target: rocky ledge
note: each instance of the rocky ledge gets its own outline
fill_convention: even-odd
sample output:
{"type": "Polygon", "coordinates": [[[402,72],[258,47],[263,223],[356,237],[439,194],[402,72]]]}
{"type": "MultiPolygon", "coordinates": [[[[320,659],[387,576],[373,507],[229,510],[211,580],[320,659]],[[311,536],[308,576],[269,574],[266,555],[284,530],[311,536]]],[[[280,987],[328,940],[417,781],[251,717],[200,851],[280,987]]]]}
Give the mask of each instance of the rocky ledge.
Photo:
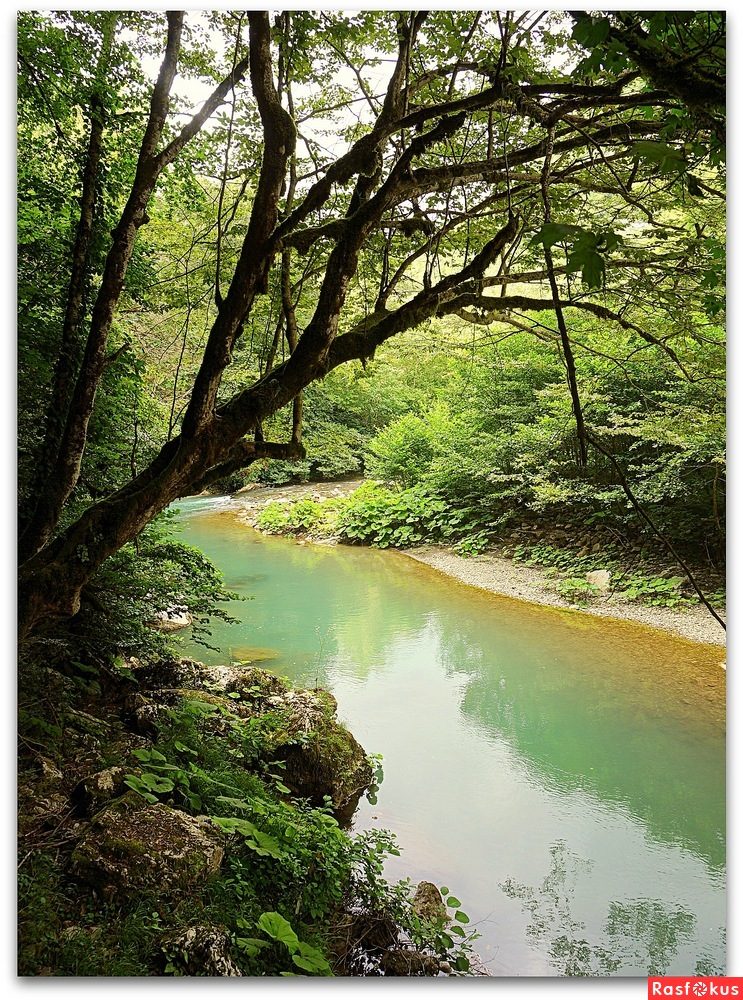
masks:
{"type": "MultiPolygon", "coordinates": [[[[107,930],[108,913],[135,912],[148,899],[148,975],[244,976],[240,947],[256,947],[256,941],[234,932],[234,907],[203,909],[212,892],[222,893],[234,883],[233,870],[253,872],[267,854],[284,864],[283,846],[247,818],[206,815],[205,803],[188,789],[188,765],[172,764],[156,747],[167,746],[174,719],[189,711],[197,721],[200,745],[230,761],[230,767],[260,782],[277,779],[270,793],[292,809],[298,799],[332,811],[341,826],[348,822],[373,773],[364,750],[338,719],[336,699],[324,690],[294,690],[281,678],[249,664],[210,667],[192,660],[170,659],[148,664],[127,660],[121,674],[90,700],[80,699],[80,687],[59,672],[44,667],[37,682],[57,708],[64,704],[65,725],[60,728],[50,756],[29,752],[19,785],[23,866],[41,849],[50,864],[52,846],[54,877],[67,887],[60,913],[38,914],[34,941],[25,943],[25,954],[37,951],[47,959],[33,966],[24,958],[24,975],[102,974],[117,953],[117,938],[107,930]],[[43,925],[50,943],[42,944],[38,928],[43,925]],[[259,730],[259,743],[242,738],[259,730]]],[[[386,911],[346,903],[339,898],[321,917],[329,955],[335,975],[430,976],[456,974],[438,954],[418,947],[386,911]]],[[[440,893],[431,883],[421,883],[411,905],[417,921],[443,929],[448,922],[440,893]]],[[[211,775],[196,766],[203,779],[229,791],[218,770],[211,775]]],[[[178,752],[196,754],[192,748],[175,742],[178,752]]],[[[241,891],[255,892],[250,874],[241,891]]],[[[241,811],[243,800],[225,799],[241,811]]]]}
{"type": "Polygon", "coordinates": [[[314,805],[323,805],[328,798],[332,800],[336,817],[342,824],[350,819],[361,796],[371,782],[372,770],[365,751],[338,719],[336,699],[324,689],[294,690],[281,678],[252,665],[207,666],[191,659],[161,661],[141,668],[135,662],[133,672],[139,684],[138,691],[126,701],[127,719],[136,731],[145,736],[155,736],[160,720],[166,717],[176,702],[189,699],[209,705],[215,710],[204,720],[218,737],[236,719],[248,719],[269,713],[279,717],[280,723],[275,729],[269,756],[284,762],[282,781],[294,796],[306,798],[314,805]]]}

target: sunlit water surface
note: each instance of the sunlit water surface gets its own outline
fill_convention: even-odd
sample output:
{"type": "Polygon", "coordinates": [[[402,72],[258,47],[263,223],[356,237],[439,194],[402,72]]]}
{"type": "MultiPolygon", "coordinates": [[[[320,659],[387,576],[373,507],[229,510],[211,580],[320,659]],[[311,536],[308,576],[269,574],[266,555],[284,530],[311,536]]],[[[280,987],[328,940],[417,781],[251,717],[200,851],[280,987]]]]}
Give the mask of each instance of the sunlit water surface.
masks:
{"type": "Polygon", "coordinates": [[[375,805],[364,801],[355,816],[354,828],[385,827],[396,833],[403,854],[387,863],[387,875],[445,884],[460,900],[482,937],[476,944],[492,975],[586,975],[709,974],[725,966],[725,762],[722,651],[626,623],[514,601],[466,587],[400,554],[359,548],[306,545],[261,535],[246,527],[220,498],[198,499],[179,503],[182,539],[204,551],[223,572],[228,587],[249,599],[228,605],[240,624],[215,623],[211,640],[218,653],[182,639],[184,653],[214,664],[266,654],[265,666],[301,685],[326,687],[337,697],[340,715],[368,752],[384,755],[384,779],[375,805]]]}

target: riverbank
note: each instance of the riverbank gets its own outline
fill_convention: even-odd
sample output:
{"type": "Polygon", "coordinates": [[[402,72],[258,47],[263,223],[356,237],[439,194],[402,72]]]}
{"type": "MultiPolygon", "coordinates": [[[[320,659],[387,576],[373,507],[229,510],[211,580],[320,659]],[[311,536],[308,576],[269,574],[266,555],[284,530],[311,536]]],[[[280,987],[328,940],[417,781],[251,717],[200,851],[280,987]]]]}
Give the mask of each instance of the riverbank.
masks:
{"type": "Polygon", "coordinates": [[[539,568],[516,563],[510,559],[490,553],[465,557],[443,545],[426,545],[419,548],[404,550],[404,554],[468,585],[504,596],[542,605],[575,609],[590,615],[622,619],[673,633],[695,642],[725,646],[725,632],[703,606],[679,609],[643,605],[623,599],[620,595],[610,593],[595,598],[595,603],[581,608],[571,604],[553,590],[554,580],[539,568]]]}
{"type": "MultiPolygon", "coordinates": [[[[514,560],[494,549],[467,556],[444,544],[432,543],[398,549],[403,554],[465,584],[507,597],[541,605],[577,610],[591,615],[626,620],[675,634],[694,642],[725,646],[725,631],[702,605],[673,607],[630,600],[609,584],[605,592],[598,591],[579,603],[559,591],[554,573],[546,568],[514,560]]],[[[279,504],[288,508],[302,501],[311,501],[316,504],[347,498],[363,484],[361,478],[336,482],[286,485],[282,487],[252,487],[233,496],[227,506],[248,526],[262,530],[261,513],[270,505],[279,504]]],[[[287,532],[310,542],[326,544],[339,541],[324,524],[304,532],[287,532]]],[[[601,560],[600,554],[597,558],[597,569],[601,560]]]]}

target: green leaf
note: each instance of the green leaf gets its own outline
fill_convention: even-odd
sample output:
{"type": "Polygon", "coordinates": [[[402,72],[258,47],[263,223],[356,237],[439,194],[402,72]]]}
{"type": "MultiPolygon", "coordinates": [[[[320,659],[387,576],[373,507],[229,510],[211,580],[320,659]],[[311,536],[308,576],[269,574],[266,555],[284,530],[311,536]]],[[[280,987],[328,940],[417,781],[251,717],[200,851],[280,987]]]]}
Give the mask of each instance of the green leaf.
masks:
{"type": "Polygon", "coordinates": [[[610,30],[610,23],[607,17],[597,18],[582,16],[577,19],[572,32],[572,38],[586,48],[592,49],[604,42],[607,38],[610,30]]]}
{"type": "Polygon", "coordinates": [[[293,954],[292,959],[293,963],[300,968],[306,971],[327,976],[332,976],[332,970],[321,951],[313,946],[301,941],[298,944],[298,953],[293,954]]]}
{"type": "Polygon", "coordinates": [[[460,924],[465,924],[469,923],[469,918],[467,914],[460,910],[455,911],[454,919],[457,920],[460,924]]]}
{"type": "Polygon", "coordinates": [[[680,174],[686,172],[688,165],[681,151],[662,142],[651,140],[643,140],[633,144],[632,149],[633,156],[636,161],[642,160],[657,165],[660,173],[667,174],[676,173],[680,174]]]}
{"type": "Polygon", "coordinates": [[[171,779],[152,773],[146,772],[141,775],[140,779],[145,788],[152,792],[165,793],[174,790],[174,783],[171,779]]]}
{"type": "Polygon", "coordinates": [[[582,227],[576,225],[555,223],[550,222],[543,225],[532,238],[531,243],[534,245],[542,245],[547,249],[551,248],[556,243],[567,240],[572,241],[578,238],[586,232],[582,227]]]}
{"type": "Polygon", "coordinates": [[[266,934],[273,939],[283,944],[293,953],[298,949],[299,943],[298,937],[287,920],[280,913],[273,911],[268,911],[261,914],[257,923],[258,927],[266,934]]]}
{"type": "Polygon", "coordinates": [[[124,784],[144,798],[149,804],[155,804],[159,801],[157,796],[148,791],[138,776],[134,775],[125,775],[124,784]]]}
{"type": "Polygon", "coordinates": [[[281,848],[277,840],[271,836],[260,831],[257,829],[251,838],[246,839],[245,845],[260,856],[267,856],[280,860],[285,857],[285,853],[281,848]]]}
{"type": "Polygon", "coordinates": [[[446,900],[447,906],[457,908],[461,906],[461,901],[452,895],[446,900]]]}
{"type": "Polygon", "coordinates": [[[249,811],[253,808],[251,804],[243,799],[219,795],[215,800],[240,811],[249,811]]]}
{"type": "Polygon", "coordinates": [[[212,822],[225,832],[230,833],[236,832],[246,837],[253,836],[258,828],[250,821],[245,819],[233,817],[217,817],[211,816],[212,822]]]}
{"type": "Polygon", "coordinates": [[[596,252],[586,252],[581,259],[581,276],[584,283],[590,288],[599,288],[602,286],[605,272],[605,263],[602,257],[596,252]]]}
{"type": "Polygon", "coordinates": [[[236,946],[250,958],[256,957],[262,949],[269,947],[269,942],[262,939],[249,937],[237,937],[235,940],[236,946]]]}

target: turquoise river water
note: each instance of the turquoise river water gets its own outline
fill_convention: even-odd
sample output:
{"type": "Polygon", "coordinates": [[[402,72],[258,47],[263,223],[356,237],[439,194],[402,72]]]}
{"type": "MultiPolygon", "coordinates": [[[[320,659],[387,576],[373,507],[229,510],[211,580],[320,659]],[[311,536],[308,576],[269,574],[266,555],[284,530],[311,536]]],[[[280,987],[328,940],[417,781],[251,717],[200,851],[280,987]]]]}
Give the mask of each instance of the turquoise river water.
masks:
{"type": "Polygon", "coordinates": [[[199,498],[179,503],[181,538],[205,552],[223,572],[228,587],[248,598],[227,608],[240,624],[215,623],[211,640],[218,653],[183,639],[183,653],[213,664],[266,656],[264,665],[300,685],[326,687],[338,698],[339,714],[368,752],[384,755],[384,779],[375,805],[363,800],[354,820],[354,828],[384,827],[396,833],[402,854],[387,863],[388,876],[430,880],[455,892],[481,935],[476,947],[493,976],[712,974],[725,968],[725,764],[723,651],[627,623],[518,602],[464,586],[399,553],[359,548],[309,545],[263,536],[245,526],[223,498],[199,498]]]}

